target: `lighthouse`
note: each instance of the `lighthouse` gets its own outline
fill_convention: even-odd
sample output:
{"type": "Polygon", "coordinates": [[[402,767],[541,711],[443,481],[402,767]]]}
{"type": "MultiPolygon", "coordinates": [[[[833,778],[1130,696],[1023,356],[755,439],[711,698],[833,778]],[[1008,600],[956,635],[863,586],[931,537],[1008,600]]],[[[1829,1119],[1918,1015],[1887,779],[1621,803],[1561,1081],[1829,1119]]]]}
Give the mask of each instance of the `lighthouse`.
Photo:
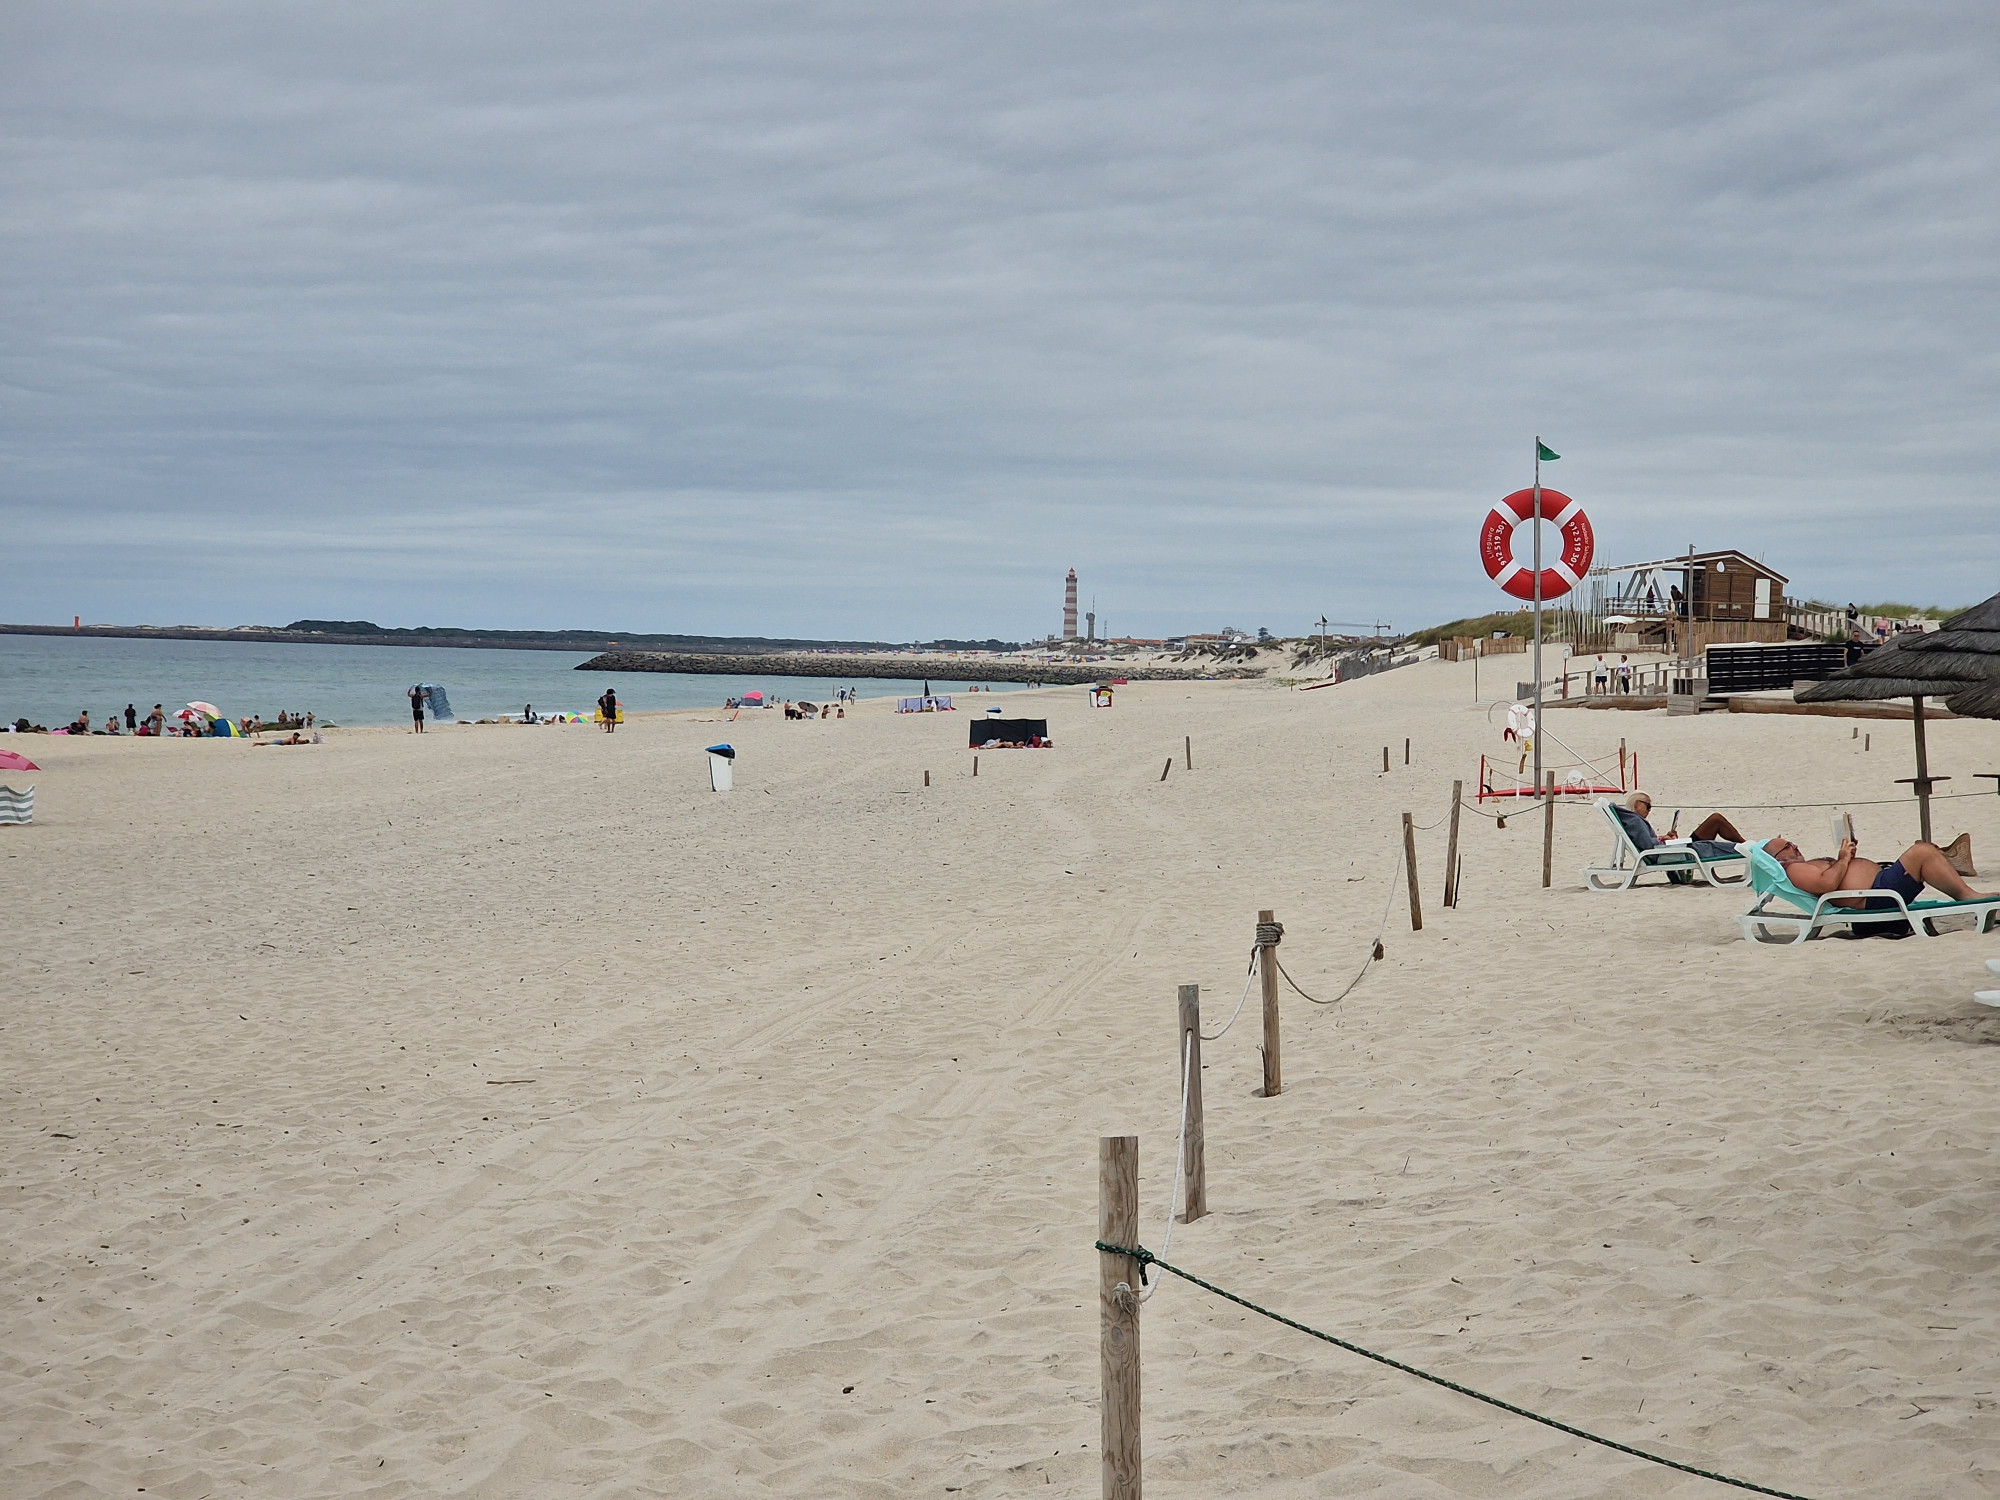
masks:
{"type": "Polygon", "coordinates": [[[1078,640],[1078,582],[1076,572],[1072,566],[1066,578],[1062,639],[1066,641],[1078,640]]]}

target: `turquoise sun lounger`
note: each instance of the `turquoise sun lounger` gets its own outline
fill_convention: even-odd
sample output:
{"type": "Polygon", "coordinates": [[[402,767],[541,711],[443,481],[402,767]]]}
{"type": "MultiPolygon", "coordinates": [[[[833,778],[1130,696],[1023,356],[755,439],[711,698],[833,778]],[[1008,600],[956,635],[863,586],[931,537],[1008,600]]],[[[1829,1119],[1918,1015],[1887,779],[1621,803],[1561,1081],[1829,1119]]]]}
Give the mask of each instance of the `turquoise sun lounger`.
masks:
{"type": "Polygon", "coordinates": [[[1872,924],[1903,922],[1918,936],[1940,936],[1934,924],[1937,918],[1964,915],[1973,916],[1978,933],[1990,931],[2000,920],[2000,895],[1970,901],[1924,900],[1906,902],[1898,892],[1872,889],[1842,890],[1815,897],[1800,891],[1787,877],[1783,867],[1759,839],[1739,846],[1750,860],[1750,883],[1758,898],[1736,921],[1746,941],[1795,944],[1826,935],[1828,929],[1845,924],[1851,932],[1872,924]],[[1877,898],[1893,903],[1889,908],[1874,911],[1831,905],[1835,900],[1859,897],[1877,898]]]}

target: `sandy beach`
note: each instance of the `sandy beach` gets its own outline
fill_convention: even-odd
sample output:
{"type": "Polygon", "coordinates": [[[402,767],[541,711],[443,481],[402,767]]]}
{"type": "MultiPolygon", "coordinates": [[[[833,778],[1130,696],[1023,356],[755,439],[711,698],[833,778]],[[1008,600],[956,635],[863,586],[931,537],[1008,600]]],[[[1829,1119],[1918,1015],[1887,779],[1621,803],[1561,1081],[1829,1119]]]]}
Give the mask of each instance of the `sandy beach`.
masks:
{"type": "MultiPolygon", "coordinates": [[[[2000,1490],[2000,1178],[1992,1171],[2000,1015],[1973,1002],[1994,937],[1752,948],[1735,931],[1742,893],[1669,887],[1590,895],[1578,875],[1610,842],[1591,808],[1560,810],[1553,890],[1539,890],[1540,825],[1465,816],[1463,904],[1440,912],[1444,830],[1419,835],[1425,930],[1413,935],[1391,874],[1402,812],[1433,825],[1501,736],[1463,665],[1431,662],[1317,692],[1256,683],[1135,683],[1099,712],[1073,687],[1008,695],[1008,712],[1047,714],[1057,748],[968,755],[968,713],[897,717],[886,699],[824,723],[700,712],[637,718],[618,732],[505,726],[335,732],[322,747],[6,737],[42,764],[34,826],[2,828],[6,1334],[0,1341],[0,1490],[17,1497],[1095,1496],[1098,1492],[1097,1137],[1139,1134],[1145,1243],[1159,1247],[1178,1110],[1175,987],[1199,981],[1211,1032],[1240,996],[1256,909],[1277,910],[1286,967],[1314,995],[1351,979],[1389,904],[1386,955],[1338,1007],[1285,997],[1284,1094],[1259,1098],[1256,1005],[1204,1054],[1210,1216],[1174,1231],[1174,1261],[1304,1322],[1606,1436],[1807,1496],[1978,1497],[2000,1490]],[[701,746],[736,744],[736,790],[710,793],[701,746]]],[[[1155,1496],[1692,1497],[1727,1493],[1413,1382],[1171,1281],[1143,1310],[1147,1491],[1155,1496]]],[[[1812,717],[1557,711],[1550,729],[1587,755],[1631,743],[1661,809],[1848,800],[1866,852],[1889,860],[1916,836],[1914,805],[1866,806],[1911,773],[1908,727],[1812,717]]],[[[2000,760],[1991,723],[1933,724],[1931,766],[1963,793],[2000,760]]],[[[2000,872],[2000,798],[1939,802],[1939,837],[1969,829],[1982,866],[2000,872]]],[[[1827,811],[1732,813],[1750,836],[1782,832],[1827,853],[1827,811]]]]}

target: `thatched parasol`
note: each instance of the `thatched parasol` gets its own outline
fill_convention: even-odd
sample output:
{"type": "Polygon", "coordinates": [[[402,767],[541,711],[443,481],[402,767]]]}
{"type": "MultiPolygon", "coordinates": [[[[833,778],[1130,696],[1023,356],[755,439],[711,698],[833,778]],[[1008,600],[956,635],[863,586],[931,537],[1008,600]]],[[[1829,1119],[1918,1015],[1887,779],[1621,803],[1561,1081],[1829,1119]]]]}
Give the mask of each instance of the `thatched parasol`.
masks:
{"type": "Polygon", "coordinates": [[[2000,719],[2000,594],[1946,621],[1937,632],[1900,634],[1821,683],[1796,691],[1795,699],[1803,704],[1908,698],[1912,699],[1917,775],[1899,780],[1914,787],[1919,802],[1921,838],[1931,841],[1929,798],[1934,785],[1949,778],[1928,775],[1923,699],[1941,699],[1954,714],[2000,719]]]}

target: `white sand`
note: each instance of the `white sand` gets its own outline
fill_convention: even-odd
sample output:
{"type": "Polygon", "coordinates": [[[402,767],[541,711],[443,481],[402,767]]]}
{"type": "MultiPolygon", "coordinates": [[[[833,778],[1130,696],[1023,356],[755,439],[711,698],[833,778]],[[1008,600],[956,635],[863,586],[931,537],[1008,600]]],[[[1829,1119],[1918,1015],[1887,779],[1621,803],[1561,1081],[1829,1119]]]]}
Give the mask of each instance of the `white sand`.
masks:
{"type": "MultiPolygon", "coordinates": [[[[0,1490],[11,1496],[1096,1495],[1095,1143],[1102,1132],[1142,1135],[1145,1240],[1157,1247],[1174,1149],[1176,984],[1201,981],[1211,1030],[1236,1002],[1256,908],[1278,909],[1287,966],[1311,990],[1345,982],[1379,921],[1399,811],[1430,823],[1499,733],[1470,703],[1470,666],[1428,665],[1310,694],[1255,684],[1135,685],[1099,713],[1074,688],[999,699],[1050,715],[1059,749],[966,755],[967,714],[896,718],[880,703],[841,723],[644,718],[610,738],[586,728],[350,732],[319,748],[9,738],[45,764],[33,828],[2,828],[6,1315],[0,1354],[0,1490]],[[700,746],[725,735],[741,749],[734,794],[709,794],[700,746]],[[1197,769],[1157,778],[1191,732],[1197,769]]],[[[1285,1094],[1259,1099],[1256,1008],[1206,1054],[1211,1217],[1175,1233],[1176,1260],[1306,1321],[1609,1435],[1807,1495],[1990,1496],[2000,1484],[2000,1179],[1993,1170],[2000,1017],[1971,1003],[1991,937],[1749,949],[1730,922],[1743,896],[1690,888],[1588,896],[1576,876],[1608,843],[1588,809],[1563,811],[1553,892],[1539,891],[1540,828],[1466,818],[1464,906],[1437,913],[1443,831],[1421,836],[1426,931],[1391,920],[1387,955],[1338,1012],[1286,998],[1285,1094]]],[[[1157,1496],[1703,1496],[1726,1493],[1428,1388],[1172,1283],[1144,1310],[1147,1490],[1157,1496]]],[[[1868,755],[1839,719],[1563,712],[1550,725],[1580,750],[1632,742],[1662,806],[1899,795],[1909,730],[1876,722],[1868,755]]],[[[2000,762],[1993,724],[1934,725],[1933,764],[1963,791],[2000,762]]],[[[1940,835],[1964,829],[2000,868],[2000,799],[1941,803],[1940,835]]],[[[1915,832],[1905,807],[1856,809],[1865,850],[1892,856],[1915,832]]],[[[1737,819],[1823,846],[1826,812],[1737,819]]]]}

